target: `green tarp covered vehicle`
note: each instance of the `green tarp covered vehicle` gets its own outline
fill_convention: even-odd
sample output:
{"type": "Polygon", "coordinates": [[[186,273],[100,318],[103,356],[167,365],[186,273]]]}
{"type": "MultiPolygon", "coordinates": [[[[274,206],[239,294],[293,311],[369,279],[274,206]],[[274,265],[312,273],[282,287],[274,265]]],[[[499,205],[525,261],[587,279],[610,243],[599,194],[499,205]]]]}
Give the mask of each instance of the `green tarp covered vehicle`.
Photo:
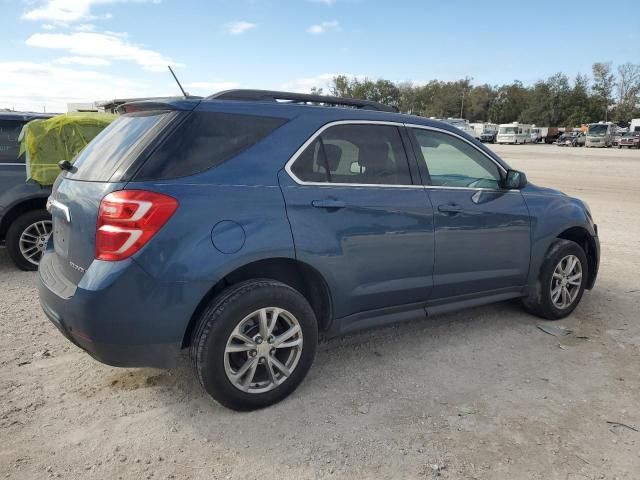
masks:
{"type": "Polygon", "coordinates": [[[80,151],[107,126],[115,119],[116,115],[103,113],[80,112],[76,113],[68,113],[44,120],[34,120],[25,125],[21,134],[20,155],[25,155],[27,167],[27,179],[32,179],[42,185],[52,185],[60,172],[58,164],[61,160],[73,160],[80,151]]]}

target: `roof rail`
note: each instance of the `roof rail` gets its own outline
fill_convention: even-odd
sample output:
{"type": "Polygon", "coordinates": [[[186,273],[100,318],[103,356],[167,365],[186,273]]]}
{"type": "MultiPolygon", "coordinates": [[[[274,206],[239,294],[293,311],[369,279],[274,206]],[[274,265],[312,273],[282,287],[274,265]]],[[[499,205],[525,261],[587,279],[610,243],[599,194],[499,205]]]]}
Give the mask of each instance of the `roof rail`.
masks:
{"type": "Polygon", "coordinates": [[[373,101],[331,96],[277,91],[242,89],[234,89],[220,92],[205,98],[210,100],[259,101],[276,102],[280,100],[291,103],[309,103],[336,106],[345,106],[360,109],[398,113],[398,108],[373,101]]]}

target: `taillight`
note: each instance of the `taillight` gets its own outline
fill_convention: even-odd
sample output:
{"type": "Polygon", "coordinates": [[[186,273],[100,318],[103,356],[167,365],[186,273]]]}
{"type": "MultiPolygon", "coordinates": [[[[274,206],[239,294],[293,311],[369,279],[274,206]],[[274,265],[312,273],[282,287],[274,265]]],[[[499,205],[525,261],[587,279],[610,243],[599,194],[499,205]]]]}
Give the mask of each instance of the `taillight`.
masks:
{"type": "Polygon", "coordinates": [[[178,206],[177,200],[172,197],[159,193],[141,190],[123,190],[111,193],[105,196],[101,202],[98,215],[96,235],[96,259],[111,261],[116,261],[125,259],[137,252],[154,236],[173,214],[178,206]]]}

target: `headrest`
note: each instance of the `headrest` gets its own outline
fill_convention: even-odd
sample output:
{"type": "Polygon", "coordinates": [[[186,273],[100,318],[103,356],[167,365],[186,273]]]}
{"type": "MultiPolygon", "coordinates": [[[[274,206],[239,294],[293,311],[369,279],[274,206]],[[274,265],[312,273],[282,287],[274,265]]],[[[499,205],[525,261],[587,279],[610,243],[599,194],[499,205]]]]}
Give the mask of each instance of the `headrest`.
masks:
{"type": "Polygon", "coordinates": [[[324,144],[324,149],[329,171],[332,172],[336,171],[340,162],[342,154],[342,149],[336,145],[330,144],[324,144]]]}
{"type": "Polygon", "coordinates": [[[373,140],[375,141],[370,141],[365,144],[360,145],[358,160],[359,165],[363,166],[369,169],[375,170],[385,167],[389,161],[389,147],[386,142],[379,140],[373,140]]]}

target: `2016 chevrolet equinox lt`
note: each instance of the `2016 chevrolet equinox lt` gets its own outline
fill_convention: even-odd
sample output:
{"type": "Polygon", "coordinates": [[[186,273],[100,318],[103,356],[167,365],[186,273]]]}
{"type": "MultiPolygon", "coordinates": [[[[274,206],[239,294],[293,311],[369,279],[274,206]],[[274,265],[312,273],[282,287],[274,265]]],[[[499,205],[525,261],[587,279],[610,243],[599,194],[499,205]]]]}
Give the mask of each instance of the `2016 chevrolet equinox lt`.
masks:
{"type": "Polygon", "coordinates": [[[226,91],[204,100],[170,100],[133,103],[78,156],[72,168],[59,175],[48,203],[53,219],[53,234],[39,268],[41,305],[49,318],[67,338],[104,364],[131,367],[172,367],[181,349],[188,348],[196,376],[208,393],[225,406],[241,410],[260,408],[282,400],[300,384],[313,362],[319,334],[330,336],[368,327],[519,297],[530,312],[550,320],[568,316],[595,281],[599,263],[597,228],[586,203],[557,191],[534,186],[484,145],[446,123],[395,113],[391,107],[371,102],[278,92],[226,91]]]}

